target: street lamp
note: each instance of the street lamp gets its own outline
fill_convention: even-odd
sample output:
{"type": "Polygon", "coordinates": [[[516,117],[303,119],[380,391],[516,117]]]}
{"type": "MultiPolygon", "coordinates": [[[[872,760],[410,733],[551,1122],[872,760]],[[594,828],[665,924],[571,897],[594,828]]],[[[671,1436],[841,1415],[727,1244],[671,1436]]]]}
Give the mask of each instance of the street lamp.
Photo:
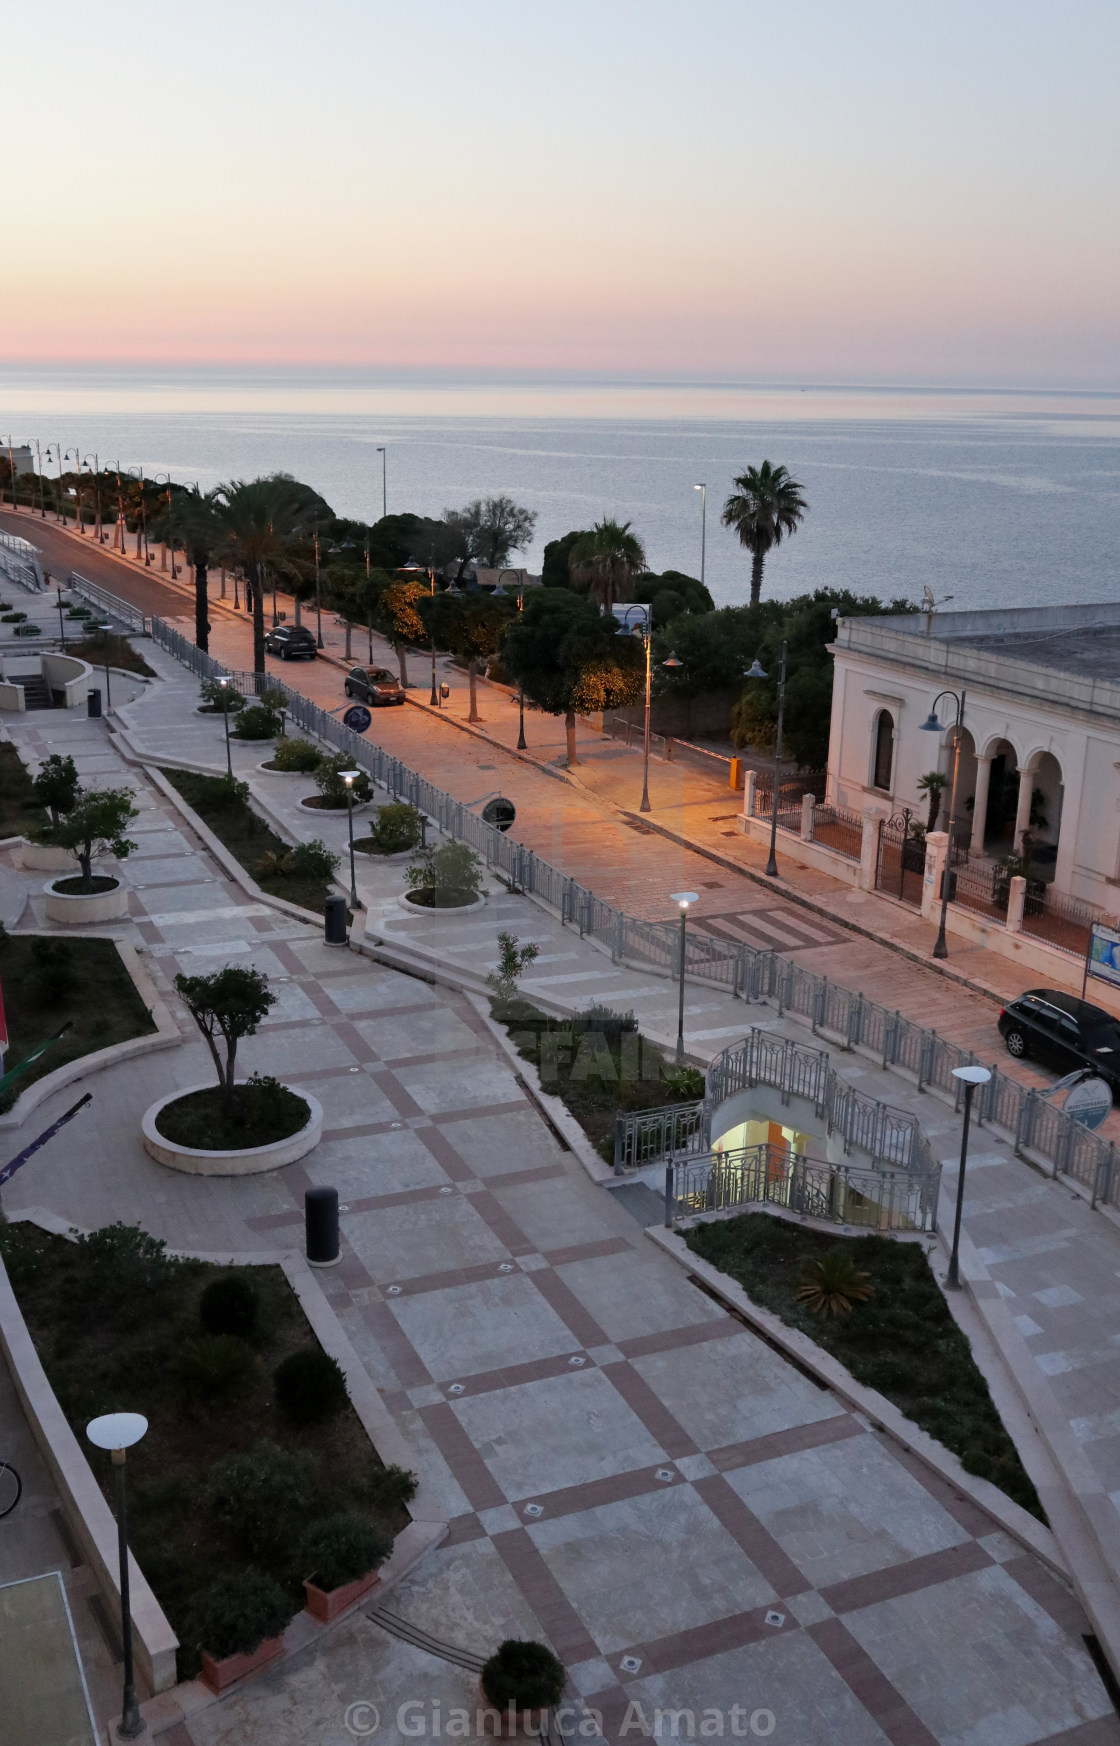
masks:
{"type": "Polygon", "coordinates": [[[227,689],[230,685],[230,680],[228,676],[221,676],[218,682],[222,692],[222,709],[225,732],[225,744],[227,756],[227,777],[232,781],[232,768],[230,735],[228,718],[229,714],[229,694],[227,689]]]}
{"type": "Polygon", "coordinates": [[[76,523],[78,534],[84,537],[84,527],[82,505],[81,480],[81,453],[79,448],[65,451],[64,460],[73,460],[75,464],[76,476],[75,494],[76,498],[76,523]]]}
{"type": "Polygon", "coordinates": [[[386,448],[383,446],[378,446],[376,451],[382,455],[383,469],[383,520],[387,514],[387,470],[386,448]]]}
{"type": "MultiPolygon", "coordinates": [[[[765,870],[766,876],[777,877],[776,843],[784,714],[784,704],[786,683],[787,643],[783,640],[781,650],[778,696],[778,716],[771,803],[771,825],[769,855],[765,870]]],[[[768,677],[756,657],[743,676],[750,680],[764,680],[768,677]]]]}
{"type": "Polygon", "coordinates": [[[112,1464],[115,1470],[123,1653],[123,1692],[121,1720],[117,1731],[121,1738],[134,1739],[144,1733],[147,1725],[140,1713],[134,1680],[131,1612],[130,1607],[127,1533],[126,1466],[126,1450],[140,1441],[148,1429],[148,1421],[141,1415],[127,1412],[104,1415],[89,1422],[86,1429],[87,1438],[94,1446],[110,1452],[112,1464]]]}
{"type": "MultiPolygon", "coordinates": [[[[95,489],[95,536],[98,544],[103,543],[104,538],[102,526],[101,491],[99,460],[97,453],[93,452],[93,470],[95,489]]],[[[89,454],[79,463],[79,476],[83,467],[89,472],[89,454]]]]}
{"type": "MultiPolygon", "coordinates": [[[[645,660],[643,759],[643,788],[639,811],[645,814],[651,811],[648,789],[651,701],[651,623],[652,607],[646,603],[624,608],[618,615],[623,626],[642,640],[645,660]]],[[[681,665],[674,655],[673,660],[676,667],[681,665]]]]}
{"type": "Polygon", "coordinates": [[[948,840],[945,867],[943,872],[939,929],[932,955],[941,960],[948,956],[946,933],[946,926],[958,785],[959,766],[965,698],[963,687],[959,694],[950,690],[941,691],[935,699],[928,718],[921,725],[922,730],[940,734],[943,730],[936,712],[942,698],[952,698],[956,706],[954,751],[948,826],[948,840]]]}
{"type": "Polygon", "coordinates": [[[952,1246],[946,1283],[950,1288],[959,1288],[959,1243],[962,1215],[966,1163],[972,1101],[976,1088],[990,1082],[991,1072],[982,1066],[966,1066],[952,1070],[952,1076],[962,1084],[964,1089],[964,1109],[960,1160],[952,1246]]]}
{"type": "MultiPolygon", "coordinates": [[[[524,604],[524,576],[515,571],[501,571],[492,597],[504,597],[506,591],[502,587],[502,576],[509,574],[515,578],[518,590],[517,609],[519,613],[523,612],[524,604]]],[[[524,722],[524,689],[519,685],[518,695],[519,715],[519,734],[517,744],[518,751],[527,749],[524,722]]]]}
{"type": "Polygon", "coordinates": [[[62,507],[63,449],[61,444],[48,445],[45,457],[47,461],[54,459],[58,467],[58,488],[56,502],[56,521],[63,522],[62,507]]]}
{"type": "Polygon", "coordinates": [[[702,532],[701,555],[701,572],[700,581],[703,586],[705,579],[706,535],[706,482],[695,484],[693,490],[701,492],[702,502],[702,532]]]}
{"type": "Polygon", "coordinates": [[[353,784],[362,774],[358,769],[341,772],[342,779],[346,786],[348,818],[349,852],[351,879],[350,903],[352,908],[361,907],[356,888],[355,856],[353,825],[353,784]]]}
{"type": "Polygon", "coordinates": [[[34,438],[36,451],[40,504],[40,511],[41,519],[46,519],[44,494],[43,489],[43,458],[41,454],[39,440],[34,438]]]}
{"type": "Polygon", "coordinates": [[[59,581],[57,587],[57,605],[59,613],[60,623],[60,638],[62,650],[65,651],[65,625],[63,607],[63,583],[59,581]]]}
{"type": "Polygon", "coordinates": [[[138,548],[136,555],[139,559],[142,549],[146,569],[150,563],[146,519],[145,481],[142,467],[125,469],[129,476],[139,481],[139,501],[138,548]]]}
{"type": "Polygon", "coordinates": [[[104,640],[105,673],[106,681],[106,714],[111,710],[110,667],[110,649],[109,638],[112,628],[111,622],[103,622],[94,627],[103,634],[104,640]]]}
{"type": "Polygon", "coordinates": [[[692,903],[698,901],[698,894],[694,892],[680,892],[671,895],[671,900],[679,905],[680,912],[679,961],[679,989],[678,1028],[675,1059],[678,1064],[683,1063],[684,1053],[684,1019],[686,944],[686,926],[688,906],[692,903]]]}
{"type": "Polygon", "coordinates": [[[324,647],[321,622],[321,598],[320,553],[318,531],[313,533],[315,569],[315,595],[317,628],[316,635],[316,649],[322,651],[324,647]]]}

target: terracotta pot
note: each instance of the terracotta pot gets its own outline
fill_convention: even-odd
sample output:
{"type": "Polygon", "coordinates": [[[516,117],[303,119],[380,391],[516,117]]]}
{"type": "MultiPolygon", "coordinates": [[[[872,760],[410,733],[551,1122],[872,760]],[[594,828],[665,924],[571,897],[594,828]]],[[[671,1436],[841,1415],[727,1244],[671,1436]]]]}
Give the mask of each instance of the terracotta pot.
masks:
{"type": "Polygon", "coordinates": [[[307,1612],[316,1620],[323,1623],[329,1623],[381,1583],[378,1571],[371,1571],[349,1583],[328,1591],[323,1590],[310,1581],[303,1581],[307,1612]]]}
{"type": "Polygon", "coordinates": [[[254,1651],[216,1659],[203,1649],[201,1657],[202,1665],[201,1676],[205,1684],[215,1693],[219,1693],[236,1681],[255,1673],[282,1654],[284,1645],[282,1635],[263,1640],[254,1651]]]}
{"type": "Polygon", "coordinates": [[[523,1736],[540,1737],[547,1714],[546,1709],[525,1710],[497,1709],[488,1696],[480,1677],[478,1691],[483,1706],[498,1718],[493,1737],[516,1738],[523,1736]]]}

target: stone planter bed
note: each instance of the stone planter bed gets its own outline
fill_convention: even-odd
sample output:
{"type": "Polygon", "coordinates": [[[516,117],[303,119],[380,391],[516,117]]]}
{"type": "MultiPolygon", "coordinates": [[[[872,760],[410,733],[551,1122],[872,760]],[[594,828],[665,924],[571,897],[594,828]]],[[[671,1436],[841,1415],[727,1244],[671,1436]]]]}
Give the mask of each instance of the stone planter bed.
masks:
{"type": "Polygon", "coordinates": [[[60,889],[80,882],[73,877],[48,881],[43,888],[46,898],[46,912],[48,919],[62,924],[87,926],[124,918],[128,915],[128,888],[119,880],[111,876],[99,875],[93,879],[94,892],[60,889]]]}
{"type": "MultiPolygon", "coordinates": [[[[300,805],[308,810],[328,816],[345,817],[351,808],[347,805],[339,807],[325,805],[319,795],[301,798],[300,805]]],[[[370,804],[369,800],[354,799],[352,810],[356,813],[370,804]]]]}
{"type": "Polygon", "coordinates": [[[321,1623],[330,1623],[381,1584],[381,1577],[377,1571],[372,1571],[350,1583],[328,1591],[323,1590],[311,1581],[304,1580],[303,1587],[306,1599],[306,1609],[312,1618],[321,1623]]]}
{"type": "Polygon", "coordinates": [[[430,902],[414,902],[414,896],[430,896],[430,890],[426,888],[423,892],[415,894],[411,892],[398,895],[398,904],[410,914],[435,915],[443,917],[460,916],[481,910],[486,905],[486,894],[481,892],[477,897],[460,904],[436,906],[430,902]]]}
{"type": "Polygon", "coordinates": [[[318,1144],[322,1130],[323,1112],[318,1100],[305,1091],[286,1086],[308,1106],[307,1119],[303,1126],[288,1135],[258,1146],[211,1150],[184,1145],[160,1132],[158,1123],[161,1111],[197,1093],[215,1091],[213,1080],[173,1092],[149,1107],[142,1119],[143,1145],[151,1157],[170,1168],[198,1175],[247,1175],[275,1169],[303,1158],[318,1144]]]}
{"type": "Polygon", "coordinates": [[[216,1659],[204,1649],[201,1653],[201,1675],[203,1683],[214,1693],[219,1694],[237,1681],[261,1670],[282,1654],[284,1647],[283,1635],[263,1640],[254,1651],[216,1659]]]}
{"type": "Polygon", "coordinates": [[[21,870],[30,871],[62,873],[74,869],[74,859],[69,851],[49,842],[39,842],[26,839],[20,845],[15,856],[21,870]]]}

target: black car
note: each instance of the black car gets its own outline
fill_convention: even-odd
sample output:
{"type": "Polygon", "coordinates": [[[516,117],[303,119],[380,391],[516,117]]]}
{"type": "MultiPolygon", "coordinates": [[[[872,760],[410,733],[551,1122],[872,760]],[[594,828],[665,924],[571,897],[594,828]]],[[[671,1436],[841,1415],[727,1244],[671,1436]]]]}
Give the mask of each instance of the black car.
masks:
{"type": "Polygon", "coordinates": [[[405,703],[405,693],[398,678],[388,670],[358,666],[351,670],[345,681],[345,692],[347,697],[356,699],[372,707],[405,703]]]}
{"type": "Polygon", "coordinates": [[[1020,1059],[1028,1057],[1065,1074],[1086,1066],[1110,1082],[1115,1098],[1120,1091],[1120,1022],[1103,1009],[1065,993],[1047,989],[1029,990],[1002,1009],[997,1025],[1011,1055],[1020,1059]]]}
{"type": "Polygon", "coordinates": [[[279,625],[272,628],[265,634],[264,643],[266,651],[284,660],[299,658],[315,659],[317,655],[315,636],[308,628],[300,626],[279,625]]]}

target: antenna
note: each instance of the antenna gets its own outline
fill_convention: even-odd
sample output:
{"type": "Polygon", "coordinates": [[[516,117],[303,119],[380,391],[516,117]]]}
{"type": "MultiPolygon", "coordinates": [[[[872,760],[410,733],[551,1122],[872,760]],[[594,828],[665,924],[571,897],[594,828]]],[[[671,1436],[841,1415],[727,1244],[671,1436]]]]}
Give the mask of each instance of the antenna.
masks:
{"type": "Polygon", "coordinates": [[[926,615],[925,635],[930,636],[932,631],[932,618],[935,611],[941,606],[951,601],[955,598],[953,594],[948,594],[937,600],[931,587],[927,584],[923,585],[921,609],[926,615]]]}

